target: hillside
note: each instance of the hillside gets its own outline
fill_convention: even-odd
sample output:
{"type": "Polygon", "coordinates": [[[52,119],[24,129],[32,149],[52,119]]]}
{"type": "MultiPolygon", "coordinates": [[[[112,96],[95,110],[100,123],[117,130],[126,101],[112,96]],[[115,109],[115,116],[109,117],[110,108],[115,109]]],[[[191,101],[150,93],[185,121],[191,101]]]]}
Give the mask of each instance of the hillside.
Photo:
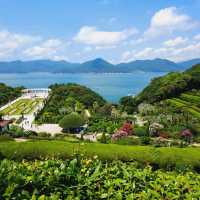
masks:
{"type": "Polygon", "coordinates": [[[138,70],[143,71],[161,72],[179,71],[183,70],[182,69],[179,65],[171,61],[164,59],[155,59],[153,60],[138,60],[127,63],[122,63],[117,65],[118,70],[124,72],[130,72],[138,70]]]}
{"type": "Polygon", "coordinates": [[[23,73],[38,72],[61,73],[130,73],[135,71],[154,72],[163,72],[182,71],[189,68],[194,64],[200,63],[200,59],[191,60],[180,63],[175,63],[171,61],[165,59],[143,60],[139,60],[133,61],[126,63],[122,63],[114,65],[100,58],[92,60],[82,63],[72,63],[65,61],[40,60],[26,61],[18,61],[4,62],[0,62],[0,73],[23,73]]]}
{"type": "Polygon", "coordinates": [[[181,68],[186,69],[190,68],[192,66],[200,63],[200,58],[198,58],[190,60],[177,63],[180,67],[181,65],[181,68]]]}
{"type": "Polygon", "coordinates": [[[190,130],[195,140],[198,142],[200,137],[200,64],[198,64],[189,69],[184,72],[180,73],[170,73],[164,76],[153,79],[149,85],[140,93],[135,97],[123,97],[120,102],[122,109],[130,113],[137,112],[142,119],[150,124],[159,124],[163,127],[161,132],[167,137],[175,138],[180,138],[183,130],[190,130]]]}
{"type": "Polygon", "coordinates": [[[69,72],[73,72],[79,65],[80,64],[65,62],[67,61],[61,61],[43,60],[36,60],[34,61],[18,61],[4,62],[0,62],[0,73],[20,73],[39,72],[48,72],[52,73],[69,72]]]}
{"type": "Polygon", "coordinates": [[[176,72],[170,73],[162,77],[160,77],[153,79],[149,85],[134,99],[138,103],[144,102],[152,103],[169,98],[178,96],[180,93],[188,91],[194,89],[200,89],[200,64],[194,66],[190,69],[184,72],[180,73],[176,72]]]}
{"type": "Polygon", "coordinates": [[[8,103],[8,102],[13,100],[21,95],[21,88],[17,87],[18,88],[13,88],[6,85],[2,83],[0,83],[0,106],[4,105],[4,104],[8,103]]]}
{"type": "Polygon", "coordinates": [[[115,66],[112,64],[100,58],[97,58],[97,59],[90,61],[85,62],[80,65],[82,66],[79,66],[79,71],[82,72],[86,73],[93,72],[99,73],[106,72],[110,72],[114,71],[115,66]]]}
{"type": "Polygon", "coordinates": [[[100,106],[104,105],[106,102],[101,96],[90,89],[84,86],[79,85],[70,83],[71,84],[56,84],[49,87],[52,89],[51,93],[50,98],[44,108],[41,112],[37,119],[38,121],[55,123],[59,122],[59,120],[63,118],[63,116],[69,113],[74,112],[81,112],[86,108],[91,108],[95,102],[100,106]]]}
{"type": "Polygon", "coordinates": [[[130,97],[123,97],[120,102],[122,106],[131,112],[133,112],[137,106],[141,103],[154,103],[159,102],[166,99],[177,97],[183,93],[186,92],[196,89],[200,89],[200,64],[198,64],[183,72],[172,72],[164,76],[160,77],[154,78],[146,88],[134,98],[130,97]]]}
{"type": "Polygon", "coordinates": [[[167,99],[166,101],[170,107],[171,106],[174,107],[174,108],[182,110],[186,112],[186,113],[190,113],[193,116],[199,120],[200,120],[200,91],[194,90],[192,91],[188,91],[190,92],[183,93],[177,97],[175,98],[167,99]]]}

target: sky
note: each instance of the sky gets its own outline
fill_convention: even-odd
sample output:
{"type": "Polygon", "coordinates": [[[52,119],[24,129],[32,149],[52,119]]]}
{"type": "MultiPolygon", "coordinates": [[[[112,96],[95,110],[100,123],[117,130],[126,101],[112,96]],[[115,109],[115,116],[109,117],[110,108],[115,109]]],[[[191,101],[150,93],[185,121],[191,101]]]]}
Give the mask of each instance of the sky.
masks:
{"type": "Polygon", "coordinates": [[[97,58],[102,58],[112,63],[128,62],[134,60],[161,58],[168,59],[177,62],[200,57],[200,0],[115,0],[15,0],[0,0],[0,61],[23,60],[49,59],[54,60],[65,60],[71,62],[82,62],[97,58]]]}

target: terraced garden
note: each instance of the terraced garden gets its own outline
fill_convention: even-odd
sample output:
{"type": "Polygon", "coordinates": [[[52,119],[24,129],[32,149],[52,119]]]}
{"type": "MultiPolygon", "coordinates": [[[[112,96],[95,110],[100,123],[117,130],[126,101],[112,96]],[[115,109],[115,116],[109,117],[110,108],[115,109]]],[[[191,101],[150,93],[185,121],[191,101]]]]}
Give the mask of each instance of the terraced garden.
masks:
{"type": "Polygon", "coordinates": [[[187,92],[189,93],[184,93],[179,96],[178,98],[168,99],[168,103],[175,107],[183,110],[191,114],[198,119],[200,119],[200,93],[198,92],[187,92]]]}
{"type": "Polygon", "coordinates": [[[0,112],[4,115],[21,115],[22,113],[25,114],[29,114],[33,112],[36,106],[37,106],[44,100],[41,98],[38,98],[34,99],[21,99],[12,104],[0,112]]]}

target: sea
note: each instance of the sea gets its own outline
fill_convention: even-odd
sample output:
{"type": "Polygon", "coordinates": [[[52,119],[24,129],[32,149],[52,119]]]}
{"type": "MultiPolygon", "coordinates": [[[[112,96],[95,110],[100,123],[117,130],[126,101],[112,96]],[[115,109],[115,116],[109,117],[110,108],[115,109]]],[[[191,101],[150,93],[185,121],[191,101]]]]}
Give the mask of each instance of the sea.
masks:
{"type": "Polygon", "coordinates": [[[126,96],[134,96],[144,89],[144,87],[148,85],[151,80],[156,77],[162,76],[166,73],[156,72],[144,72],[139,71],[132,73],[79,73],[75,74],[61,73],[27,73],[5,74],[0,74],[0,82],[5,83],[10,86],[23,86],[27,88],[46,88],[53,84],[58,83],[77,83],[86,86],[90,88],[104,97],[108,101],[114,103],[118,103],[121,97],[126,96]]]}

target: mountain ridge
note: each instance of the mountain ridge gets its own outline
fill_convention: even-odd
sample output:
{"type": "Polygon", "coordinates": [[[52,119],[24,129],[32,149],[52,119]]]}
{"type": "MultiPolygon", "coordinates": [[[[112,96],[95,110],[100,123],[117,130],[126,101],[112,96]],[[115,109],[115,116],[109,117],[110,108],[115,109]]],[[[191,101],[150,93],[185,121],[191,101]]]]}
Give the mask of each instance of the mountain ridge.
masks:
{"type": "Polygon", "coordinates": [[[19,60],[13,61],[0,61],[0,73],[25,73],[38,72],[61,73],[130,73],[135,71],[154,72],[162,72],[181,71],[185,70],[191,67],[192,65],[200,63],[200,58],[185,61],[176,63],[170,60],[157,58],[152,60],[138,60],[132,61],[125,63],[113,64],[101,58],[98,58],[81,63],[73,63],[66,61],[62,60],[58,61],[50,60],[35,60],[23,61],[19,60]]]}

